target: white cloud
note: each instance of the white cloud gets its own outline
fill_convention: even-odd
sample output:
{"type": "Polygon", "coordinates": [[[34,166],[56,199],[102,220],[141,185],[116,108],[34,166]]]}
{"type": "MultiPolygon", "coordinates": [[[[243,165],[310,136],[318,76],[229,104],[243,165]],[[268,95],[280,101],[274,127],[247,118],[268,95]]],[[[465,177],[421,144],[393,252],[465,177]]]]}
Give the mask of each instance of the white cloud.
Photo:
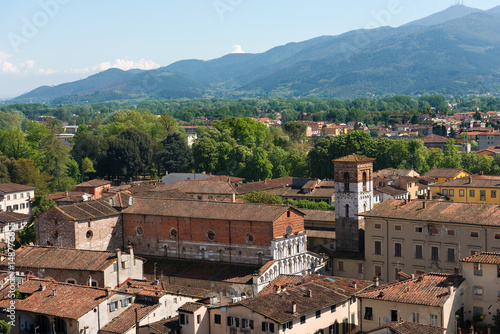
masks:
{"type": "Polygon", "coordinates": [[[0,63],[2,63],[7,59],[13,56],[1,50],[0,51],[0,63]]]}
{"type": "Polygon", "coordinates": [[[133,61],[126,58],[124,59],[115,59],[114,63],[108,62],[104,62],[92,67],[92,70],[96,70],[103,71],[112,68],[118,68],[124,70],[136,69],[147,70],[155,69],[160,67],[160,65],[151,60],[141,59],[138,61],[133,61]]]}
{"type": "Polygon", "coordinates": [[[28,69],[32,69],[34,67],[35,63],[35,61],[33,60],[28,60],[24,62],[21,65],[22,68],[28,69]]]}
{"type": "Polygon", "coordinates": [[[66,73],[79,74],[83,74],[91,72],[89,68],[76,68],[74,69],[67,70],[63,71],[66,73]]]}
{"type": "Polygon", "coordinates": [[[233,49],[231,53],[245,53],[245,51],[243,51],[241,45],[233,45],[232,49],[233,47],[233,49]]]}
{"type": "Polygon", "coordinates": [[[41,69],[38,69],[37,73],[43,75],[50,75],[58,73],[56,70],[50,68],[48,69],[39,68],[41,69]]]}
{"type": "Polygon", "coordinates": [[[17,67],[13,65],[13,64],[6,61],[3,61],[2,68],[2,72],[5,73],[16,73],[18,71],[17,67]]]}

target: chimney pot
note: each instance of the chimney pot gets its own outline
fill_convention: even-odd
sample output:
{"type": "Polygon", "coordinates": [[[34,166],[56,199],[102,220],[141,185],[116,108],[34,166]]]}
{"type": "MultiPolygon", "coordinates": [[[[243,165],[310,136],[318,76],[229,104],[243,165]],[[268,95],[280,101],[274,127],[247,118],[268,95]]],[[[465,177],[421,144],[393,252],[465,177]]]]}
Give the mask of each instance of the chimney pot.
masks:
{"type": "Polygon", "coordinates": [[[297,311],[296,306],[296,302],[294,301],[292,301],[292,314],[295,314],[297,311]]]}
{"type": "Polygon", "coordinates": [[[422,203],[422,208],[425,209],[426,207],[426,203],[425,199],[422,203]]]}
{"type": "Polygon", "coordinates": [[[312,292],[309,288],[307,291],[307,297],[312,297],[312,292]]]}
{"type": "Polygon", "coordinates": [[[56,296],[57,292],[57,290],[55,289],[53,289],[53,296],[56,296]]]}
{"type": "Polygon", "coordinates": [[[378,287],[379,285],[379,277],[377,276],[375,276],[373,277],[374,287],[378,287]]]}

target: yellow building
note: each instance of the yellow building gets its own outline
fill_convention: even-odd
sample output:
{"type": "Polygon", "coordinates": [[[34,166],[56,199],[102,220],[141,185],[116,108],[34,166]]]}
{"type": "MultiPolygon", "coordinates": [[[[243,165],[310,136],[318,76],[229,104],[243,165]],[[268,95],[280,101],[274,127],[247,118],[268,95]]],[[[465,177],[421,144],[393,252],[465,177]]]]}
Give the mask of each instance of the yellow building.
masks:
{"type": "Polygon", "coordinates": [[[443,168],[432,168],[423,176],[432,178],[437,182],[435,183],[440,183],[459,178],[465,177],[471,175],[471,173],[463,169],[443,168]]]}
{"type": "Polygon", "coordinates": [[[456,202],[468,202],[479,203],[500,204],[500,176],[482,175],[472,175],[470,176],[452,180],[445,182],[432,185],[430,187],[432,193],[438,193],[447,197],[456,202]]]}

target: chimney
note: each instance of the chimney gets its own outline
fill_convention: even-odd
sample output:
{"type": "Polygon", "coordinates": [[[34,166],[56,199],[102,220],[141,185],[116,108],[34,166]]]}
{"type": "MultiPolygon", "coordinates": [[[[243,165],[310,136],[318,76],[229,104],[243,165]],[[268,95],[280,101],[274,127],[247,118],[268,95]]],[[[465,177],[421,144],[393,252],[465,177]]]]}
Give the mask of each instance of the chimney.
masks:
{"type": "Polygon", "coordinates": [[[295,301],[292,301],[292,314],[295,314],[297,311],[297,307],[295,306],[297,306],[295,301]]]}
{"type": "Polygon", "coordinates": [[[373,277],[374,287],[378,287],[379,285],[379,277],[377,276],[375,276],[373,277]]]}
{"type": "Polygon", "coordinates": [[[309,288],[307,291],[307,297],[312,297],[312,292],[309,288]]]}
{"type": "Polygon", "coordinates": [[[134,264],[134,255],[135,257],[133,247],[134,246],[130,245],[126,248],[128,248],[130,257],[130,264],[129,268],[132,268],[134,264]]]}
{"type": "Polygon", "coordinates": [[[53,289],[53,292],[52,296],[56,296],[57,294],[57,290],[55,289],[53,289]]]}
{"type": "Polygon", "coordinates": [[[116,269],[117,275],[117,281],[119,284],[120,280],[121,265],[122,263],[121,250],[119,248],[115,249],[115,250],[117,258],[117,271],[116,269]]]}
{"type": "Polygon", "coordinates": [[[411,278],[414,279],[415,278],[415,274],[411,274],[411,278]]]}
{"type": "Polygon", "coordinates": [[[469,184],[472,183],[472,176],[469,176],[469,183],[468,181],[469,184]]]}
{"type": "Polygon", "coordinates": [[[454,275],[459,276],[460,274],[460,268],[454,268],[454,275]]]}
{"type": "Polygon", "coordinates": [[[353,285],[354,289],[357,289],[357,282],[355,281],[353,281],[353,285]]]}
{"type": "Polygon", "coordinates": [[[433,199],[432,195],[432,191],[430,189],[428,192],[428,199],[431,200],[433,199]]]}
{"type": "Polygon", "coordinates": [[[65,196],[68,196],[68,191],[66,190],[65,192],[65,196]]]}
{"type": "Polygon", "coordinates": [[[40,291],[44,291],[46,288],[46,286],[42,284],[40,284],[40,291]]]}
{"type": "Polygon", "coordinates": [[[454,283],[450,282],[448,284],[448,294],[451,296],[452,295],[454,290],[453,289],[453,284],[454,283]]]}

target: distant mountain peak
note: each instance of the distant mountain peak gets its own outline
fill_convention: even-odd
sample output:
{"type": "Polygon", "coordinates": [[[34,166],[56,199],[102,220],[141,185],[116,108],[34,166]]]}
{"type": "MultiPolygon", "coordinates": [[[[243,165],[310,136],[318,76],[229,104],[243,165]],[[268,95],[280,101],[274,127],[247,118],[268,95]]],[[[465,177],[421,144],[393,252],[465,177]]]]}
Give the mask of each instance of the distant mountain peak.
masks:
{"type": "Polygon", "coordinates": [[[451,6],[444,10],[426,17],[406,24],[406,26],[410,25],[419,26],[427,26],[427,27],[444,23],[451,20],[467,16],[477,12],[483,11],[480,9],[469,7],[461,4],[457,4],[451,6]]]}

